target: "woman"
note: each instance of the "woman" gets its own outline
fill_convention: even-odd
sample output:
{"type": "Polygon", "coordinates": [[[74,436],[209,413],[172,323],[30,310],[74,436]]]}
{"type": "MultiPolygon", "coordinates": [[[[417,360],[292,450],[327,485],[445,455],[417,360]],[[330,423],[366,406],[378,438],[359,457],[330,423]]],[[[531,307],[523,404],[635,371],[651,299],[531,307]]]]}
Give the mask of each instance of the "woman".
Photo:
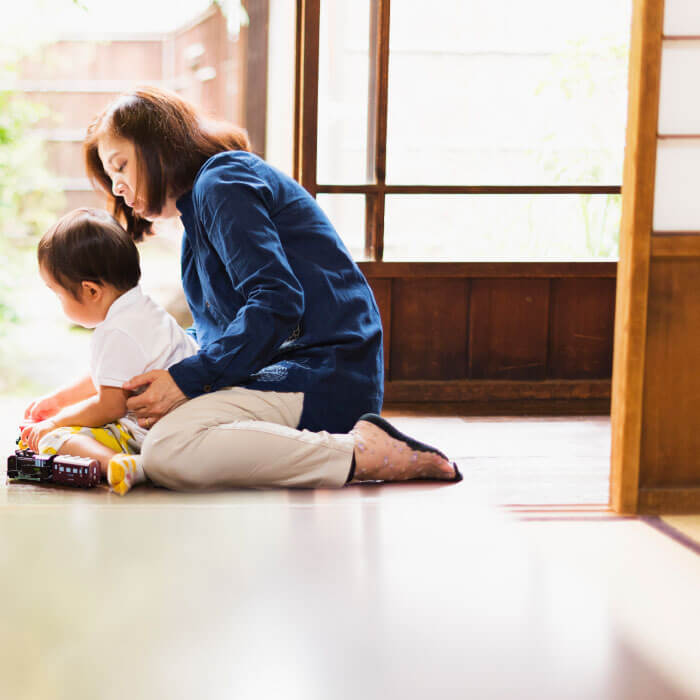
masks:
{"type": "MultiPolygon", "coordinates": [[[[141,240],[156,219],[180,216],[185,227],[181,259],[184,291],[194,319],[192,331],[201,348],[198,354],[169,368],[134,377],[123,388],[141,392],[128,400],[128,407],[143,427],[151,428],[142,448],[142,466],[149,479],[170,489],[189,490],[237,486],[341,486],[353,480],[461,479],[459,472],[440,451],[402,435],[375,414],[381,409],[383,390],[381,321],[370,288],[324,213],[299,184],[250,153],[245,133],[232,125],[208,121],[178,95],[151,87],[120,96],[90,125],[85,143],[86,166],[92,182],[112,199],[115,214],[135,240],[141,240]]],[[[133,478],[136,483],[144,477],[141,470],[133,478]]]]}

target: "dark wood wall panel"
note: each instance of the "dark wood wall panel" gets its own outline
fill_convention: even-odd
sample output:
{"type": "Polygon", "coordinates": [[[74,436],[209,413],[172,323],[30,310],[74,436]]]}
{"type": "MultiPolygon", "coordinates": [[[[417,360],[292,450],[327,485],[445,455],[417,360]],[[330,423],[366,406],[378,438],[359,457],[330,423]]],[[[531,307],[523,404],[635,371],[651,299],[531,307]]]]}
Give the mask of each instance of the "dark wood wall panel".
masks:
{"type": "Polygon", "coordinates": [[[612,372],[614,316],[616,283],[614,279],[554,279],[551,283],[550,312],[550,339],[548,376],[553,378],[586,379],[609,378],[612,372]]]}
{"type": "Polygon", "coordinates": [[[469,376],[474,379],[546,379],[549,302],[549,280],[511,279],[479,279],[472,282],[469,336],[469,376]]]}
{"type": "Polygon", "coordinates": [[[390,379],[401,380],[421,379],[426,380],[462,379],[466,377],[467,366],[468,308],[469,281],[465,279],[437,278],[420,278],[416,279],[397,279],[393,281],[390,343],[390,379]]]}
{"type": "Polygon", "coordinates": [[[700,486],[697,477],[700,454],[700,374],[697,370],[700,354],[700,260],[696,259],[652,260],[649,283],[647,337],[643,399],[643,429],[641,438],[640,487],[700,486]]]}
{"type": "Polygon", "coordinates": [[[384,325],[386,402],[462,406],[459,410],[477,413],[606,413],[609,409],[614,304],[616,277],[615,263],[391,263],[359,262],[373,290],[384,325]]]}
{"type": "Polygon", "coordinates": [[[392,297],[392,280],[385,278],[375,278],[369,280],[381,316],[383,329],[383,342],[385,377],[387,380],[390,376],[391,366],[390,357],[391,339],[392,297]]]}

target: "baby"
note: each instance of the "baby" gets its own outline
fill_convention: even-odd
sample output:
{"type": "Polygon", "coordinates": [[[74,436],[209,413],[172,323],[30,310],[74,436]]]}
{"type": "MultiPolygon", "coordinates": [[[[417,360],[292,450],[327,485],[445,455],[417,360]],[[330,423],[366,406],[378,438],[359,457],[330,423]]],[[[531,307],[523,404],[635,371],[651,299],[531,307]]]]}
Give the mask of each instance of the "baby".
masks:
{"type": "Polygon", "coordinates": [[[21,442],[36,452],[68,454],[96,459],[113,490],[123,496],[133,485],[146,479],[139,453],[146,430],[127,414],[126,403],[129,393],[121,387],[130,378],[154,369],[165,369],[198,351],[197,344],[164,309],[143,293],[139,285],[141,275],[138,251],[133,241],[116,220],[103,210],[77,209],[61,218],[42,238],[38,247],[39,272],[46,285],[56,294],[67,317],[75,323],[93,329],[89,375],[32,402],[25,412],[25,419],[31,422],[22,429],[21,442]]]}

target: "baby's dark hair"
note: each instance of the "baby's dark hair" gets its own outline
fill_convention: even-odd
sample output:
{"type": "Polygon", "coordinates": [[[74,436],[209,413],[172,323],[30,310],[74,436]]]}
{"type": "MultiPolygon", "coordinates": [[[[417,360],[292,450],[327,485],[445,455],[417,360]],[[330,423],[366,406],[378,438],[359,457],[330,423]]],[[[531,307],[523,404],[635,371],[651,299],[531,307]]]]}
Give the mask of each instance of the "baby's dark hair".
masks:
{"type": "Polygon", "coordinates": [[[89,281],[99,285],[110,284],[122,293],[138,285],[141,275],[139,255],[136,245],[120,224],[108,212],[99,209],[81,208],[71,211],[62,217],[44,234],[39,243],[37,252],[39,266],[45,271],[62,287],[70,291],[77,300],[82,281],[89,281]]]}

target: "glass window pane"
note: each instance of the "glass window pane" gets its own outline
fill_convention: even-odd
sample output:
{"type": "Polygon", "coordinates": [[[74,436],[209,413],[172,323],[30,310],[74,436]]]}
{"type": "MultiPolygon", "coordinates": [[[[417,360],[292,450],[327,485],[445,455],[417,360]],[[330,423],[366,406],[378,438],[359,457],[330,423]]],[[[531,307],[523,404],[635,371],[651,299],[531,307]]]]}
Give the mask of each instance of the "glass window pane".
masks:
{"type": "Polygon", "coordinates": [[[626,76],[631,0],[592,0],[583,4],[555,0],[448,0],[427,5],[420,0],[403,0],[391,6],[387,181],[398,184],[620,184],[626,114],[626,76]]]}
{"type": "Polygon", "coordinates": [[[316,200],[329,218],[352,255],[354,259],[364,259],[365,195],[347,194],[319,194],[316,200]]]}
{"type": "Polygon", "coordinates": [[[423,195],[417,196],[395,195],[387,197],[386,207],[384,259],[388,261],[409,260],[448,261],[496,260],[569,260],[614,259],[618,256],[620,195],[423,195]]]}
{"type": "Polygon", "coordinates": [[[357,184],[366,182],[369,57],[369,0],[335,0],[321,3],[319,64],[317,182],[325,184],[357,184]]]}
{"type": "Polygon", "coordinates": [[[291,176],[293,172],[294,114],[295,48],[295,31],[296,13],[294,4],[284,0],[270,0],[268,24],[268,51],[266,134],[265,159],[291,176]]]}

